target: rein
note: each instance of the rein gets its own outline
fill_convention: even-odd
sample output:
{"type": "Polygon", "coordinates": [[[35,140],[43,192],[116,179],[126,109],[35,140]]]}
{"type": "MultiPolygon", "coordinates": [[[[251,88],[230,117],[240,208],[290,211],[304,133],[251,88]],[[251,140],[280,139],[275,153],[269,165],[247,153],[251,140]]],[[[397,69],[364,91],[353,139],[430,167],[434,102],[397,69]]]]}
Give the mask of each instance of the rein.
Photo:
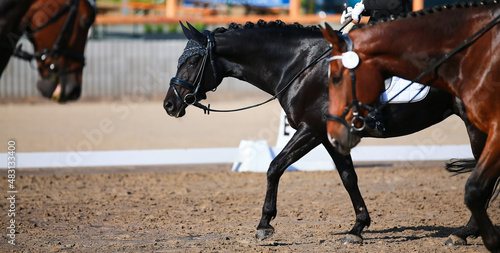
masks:
{"type": "Polygon", "coordinates": [[[202,109],[203,110],[205,114],[209,114],[211,112],[234,112],[241,111],[257,107],[263,105],[272,101],[278,98],[278,96],[282,94],[285,90],[289,88],[293,82],[297,80],[305,71],[315,65],[323,59],[332,49],[333,48],[329,48],[315,59],[314,61],[309,64],[296,74],[285,86],[274,95],[270,98],[262,102],[252,105],[240,108],[234,109],[222,110],[212,109],[210,108],[210,104],[207,106],[203,105],[200,103],[195,103],[194,106],[195,106],[202,109]]]}
{"type": "MultiPolygon", "coordinates": [[[[352,86],[353,100],[350,105],[346,108],[341,116],[332,115],[328,113],[324,116],[328,120],[336,121],[342,124],[348,128],[350,133],[356,132],[360,132],[366,127],[366,119],[385,108],[389,103],[402,93],[402,92],[425,76],[436,70],[440,65],[463,49],[471,45],[492,28],[500,22],[500,14],[491,21],[475,33],[466,39],[443,57],[436,62],[414,79],[405,87],[386,102],[376,108],[365,104],[357,100],[355,83],[356,79],[354,70],[357,66],[353,68],[350,68],[351,84],[352,86]],[[358,116],[358,106],[364,107],[366,109],[371,112],[365,117],[358,116]],[[354,117],[351,122],[350,126],[344,118],[352,107],[354,117]]],[[[342,36],[348,45],[348,51],[352,52],[352,41],[348,35],[342,36]]],[[[343,58],[339,57],[335,57],[328,58],[329,61],[343,58]]],[[[410,102],[424,89],[422,89],[408,102],[410,102]]]]}
{"type": "Polygon", "coordinates": [[[290,87],[292,83],[298,79],[305,71],[315,65],[327,56],[326,55],[333,49],[329,48],[320,55],[313,61],[300,71],[280,90],[270,98],[262,102],[252,105],[240,108],[224,110],[216,109],[211,109],[209,104],[206,106],[198,102],[196,96],[199,90],[208,57],[210,59],[215,80],[216,82],[217,80],[215,65],[212,53],[213,49],[215,46],[215,41],[211,32],[205,30],[208,40],[207,47],[202,61],[202,65],[197,74],[195,81],[194,80],[195,85],[192,84],[174,77],[170,80],[170,85],[178,98],[186,105],[192,105],[203,110],[205,114],[209,115],[212,112],[234,112],[246,110],[260,106],[270,102],[278,98],[284,91],[290,87]],[[180,86],[192,91],[182,98],[177,90],[174,86],[180,86]]]}

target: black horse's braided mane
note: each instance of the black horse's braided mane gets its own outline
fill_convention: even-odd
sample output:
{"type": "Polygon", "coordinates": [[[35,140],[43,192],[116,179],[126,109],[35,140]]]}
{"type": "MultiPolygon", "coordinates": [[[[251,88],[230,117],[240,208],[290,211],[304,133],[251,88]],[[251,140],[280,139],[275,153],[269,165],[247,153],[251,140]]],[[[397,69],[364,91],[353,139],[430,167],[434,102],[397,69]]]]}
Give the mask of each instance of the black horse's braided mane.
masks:
{"type": "Polygon", "coordinates": [[[0,1],[0,10],[3,10],[9,8],[16,5],[14,4],[17,4],[17,0],[2,0],[4,1],[0,1]]]}
{"type": "Polygon", "coordinates": [[[267,22],[263,20],[259,20],[257,23],[247,22],[244,25],[236,23],[232,23],[227,27],[229,28],[222,27],[216,28],[213,33],[223,33],[228,31],[245,29],[260,28],[279,27],[288,28],[303,29],[313,31],[320,31],[318,26],[304,26],[299,23],[287,24],[284,22],[280,20],[272,21],[267,22]]]}
{"type": "Polygon", "coordinates": [[[397,20],[413,17],[423,16],[448,10],[463,8],[468,8],[482,6],[492,4],[497,4],[499,0],[494,0],[492,1],[471,2],[469,3],[457,3],[449,4],[438,6],[431,7],[421,10],[415,12],[396,14],[391,16],[387,18],[383,18],[374,22],[370,22],[366,24],[355,27],[355,29],[390,22],[397,20]]]}

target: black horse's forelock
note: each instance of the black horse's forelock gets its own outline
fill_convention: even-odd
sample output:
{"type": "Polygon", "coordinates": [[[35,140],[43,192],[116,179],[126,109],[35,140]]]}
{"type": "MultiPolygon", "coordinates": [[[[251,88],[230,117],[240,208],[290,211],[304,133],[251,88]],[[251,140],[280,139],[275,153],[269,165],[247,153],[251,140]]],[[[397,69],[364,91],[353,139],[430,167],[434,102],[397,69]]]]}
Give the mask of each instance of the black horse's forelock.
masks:
{"type": "Polygon", "coordinates": [[[287,24],[284,22],[280,20],[272,21],[267,22],[263,20],[260,20],[256,23],[250,22],[246,22],[244,25],[236,23],[232,23],[227,27],[229,28],[222,27],[216,28],[213,33],[223,33],[229,31],[245,29],[263,28],[276,27],[282,27],[300,29],[304,29],[314,31],[320,31],[319,27],[315,25],[311,26],[304,26],[301,24],[296,22],[292,24],[287,24]]]}

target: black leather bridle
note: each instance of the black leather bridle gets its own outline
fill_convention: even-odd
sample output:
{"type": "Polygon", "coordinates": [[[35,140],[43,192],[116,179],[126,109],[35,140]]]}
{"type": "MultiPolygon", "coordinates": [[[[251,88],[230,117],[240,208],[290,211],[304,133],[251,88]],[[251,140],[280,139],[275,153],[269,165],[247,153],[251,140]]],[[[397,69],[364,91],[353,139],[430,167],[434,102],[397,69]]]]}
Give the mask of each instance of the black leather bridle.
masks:
{"type": "MultiPolygon", "coordinates": [[[[348,129],[350,133],[360,132],[363,131],[366,125],[365,117],[359,115],[359,106],[371,111],[375,110],[375,108],[363,103],[357,99],[356,90],[356,76],[353,70],[359,65],[359,58],[358,58],[358,62],[351,66],[347,67],[350,71],[353,101],[345,109],[342,114],[338,116],[327,113],[324,117],[328,120],[336,121],[344,125],[348,129]],[[345,118],[351,109],[353,109],[353,118],[350,124],[347,122],[345,118]]],[[[351,38],[346,34],[340,34],[339,37],[344,40],[344,41],[347,46],[347,53],[355,54],[352,50],[353,50],[353,42],[351,38]]],[[[327,61],[331,61],[335,60],[340,59],[344,62],[344,58],[342,57],[347,57],[345,53],[341,56],[334,56],[326,59],[327,61]]],[[[357,54],[354,57],[358,57],[357,54]]]]}
{"type": "Polygon", "coordinates": [[[215,83],[217,80],[216,71],[214,59],[212,53],[215,46],[215,40],[212,32],[206,30],[204,32],[207,37],[207,45],[203,57],[202,62],[195,79],[192,83],[182,80],[178,78],[174,77],[170,80],[170,85],[179,100],[183,101],[183,106],[191,105],[195,105],[198,101],[197,95],[199,91],[206,67],[207,61],[210,60],[211,66],[213,72],[215,83]],[[182,98],[180,94],[177,90],[176,86],[180,86],[189,90],[190,92],[183,97],[182,98]]]}
{"type": "Polygon", "coordinates": [[[80,0],[69,0],[61,9],[48,20],[37,28],[33,30],[29,30],[27,26],[23,29],[23,33],[27,34],[28,37],[32,37],[36,33],[40,31],[55,22],[65,14],[68,13],[68,16],[52,48],[46,48],[39,52],[32,53],[22,50],[22,43],[14,50],[13,55],[22,59],[29,61],[34,59],[41,62],[40,70],[47,70],[52,74],[56,73],[61,74],[67,74],[73,72],[79,71],[85,66],[85,57],[83,54],[69,50],[67,50],[67,44],[72,34],[78,11],[80,0]],[[47,58],[56,59],[61,56],[63,56],[71,58],[76,61],[82,63],[80,67],[62,72],[59,71],[54,63],[48,64],[46,62],[47,58]]]}

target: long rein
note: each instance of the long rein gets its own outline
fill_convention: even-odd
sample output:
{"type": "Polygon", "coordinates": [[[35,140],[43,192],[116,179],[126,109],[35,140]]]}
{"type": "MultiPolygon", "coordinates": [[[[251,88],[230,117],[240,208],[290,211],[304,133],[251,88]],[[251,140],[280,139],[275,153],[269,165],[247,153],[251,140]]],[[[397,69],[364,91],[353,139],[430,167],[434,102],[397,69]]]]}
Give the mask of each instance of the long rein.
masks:
{"type": "Polygon", "coordinates": [[[285,86],[274,95],[270,98],[262,102],[252,105],[240,108],[234,109],[223,110],[217,109],[211,109],[209,104],[206,106],[198,102],[194,103],[193,105],[203,110],[206,115],[210,114],[210,112],[236,112],[245,110],[257,107],[263,105],[272,101],[278,98],[279,94],[280,95],[293,84],[293,82],[297,80],[304,72],[322,60],[325,59],[328,54],[332,49],[333,48],[329,48],[325,51],[314,60],[295,75],[285,86]]]}

